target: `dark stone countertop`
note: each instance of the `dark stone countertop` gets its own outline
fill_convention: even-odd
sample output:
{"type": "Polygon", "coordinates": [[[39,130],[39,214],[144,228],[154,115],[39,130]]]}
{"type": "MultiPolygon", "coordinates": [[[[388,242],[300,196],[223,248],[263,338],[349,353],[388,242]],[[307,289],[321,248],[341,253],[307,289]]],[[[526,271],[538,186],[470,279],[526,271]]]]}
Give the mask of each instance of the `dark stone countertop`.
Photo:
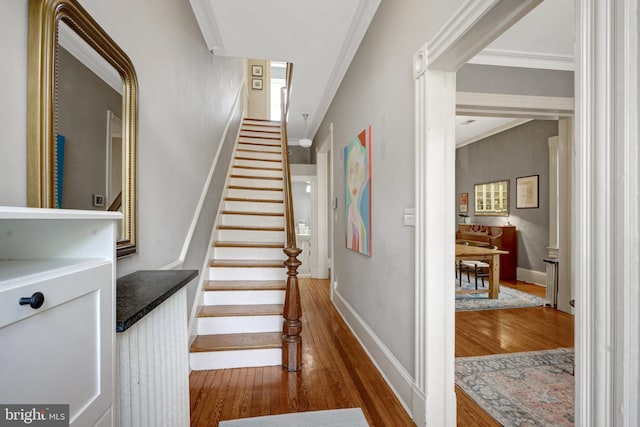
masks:
{"type": "Polygon", "coordinates": [[[198,275],[198,270],[144,270],[135,272],[117,279],[116,300],[116,332],[124,332],[133,325],[187,284],[198,275]]]}

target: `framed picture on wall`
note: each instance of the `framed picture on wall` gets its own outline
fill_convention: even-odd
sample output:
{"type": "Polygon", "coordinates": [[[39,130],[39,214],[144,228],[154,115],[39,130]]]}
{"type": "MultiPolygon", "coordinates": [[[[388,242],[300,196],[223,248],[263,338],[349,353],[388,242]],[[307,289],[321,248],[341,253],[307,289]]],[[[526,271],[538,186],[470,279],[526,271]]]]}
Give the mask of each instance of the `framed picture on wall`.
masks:
{"type": "Polygon", "coordinates": [[[459,213],[468,213],[468,193],[460,193],[459,196],[459,213]]]}
{"type": "Polygon", "coordinates": [[[263,75],[263,66],[261,65],[252,65],[252,76],[255,77],[262,77],[263,75]]]}
{"type": "Polygon", "coordinates": [[[255,90],[263,90],[263,81],[264,80],[255,78],[253,79],[252,80],[252,89],[255,90]]]}
{"type": "Polygon", "coordinates": [[[516,208],[520,209],[539,208],[539,175],[532,175],[530,176],[520,177],[516,178],[516,208]]]}

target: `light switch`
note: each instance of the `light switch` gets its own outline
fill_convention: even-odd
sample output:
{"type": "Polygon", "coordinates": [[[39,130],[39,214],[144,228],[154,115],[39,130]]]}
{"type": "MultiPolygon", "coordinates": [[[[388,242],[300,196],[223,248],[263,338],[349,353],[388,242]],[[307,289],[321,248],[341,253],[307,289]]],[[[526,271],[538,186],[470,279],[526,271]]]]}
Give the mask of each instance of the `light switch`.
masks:
{"type": "Polygon", "coordinates": [[[415,208],[405,208],[403,212],[403,225],[408,226],[415,226],[416,222],[415,221],[415,208]]]}

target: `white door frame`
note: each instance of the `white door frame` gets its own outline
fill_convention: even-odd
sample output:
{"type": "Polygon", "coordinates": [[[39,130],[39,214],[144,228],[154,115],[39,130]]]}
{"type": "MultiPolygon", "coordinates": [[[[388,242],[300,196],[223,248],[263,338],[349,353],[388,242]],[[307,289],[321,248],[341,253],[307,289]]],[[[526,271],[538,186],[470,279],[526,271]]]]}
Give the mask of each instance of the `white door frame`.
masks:
{"type": "Polygon", "coordinates": [[[318,237],[317,225],[318,221],[317,216],[316,198],[317,188],[317,178],[313,175],[291,175],[291,182],[310,182],[310,198],[311,206],[310,210],[311,214],[310,225],[311,231],[310,242],[310,246],[312,253],[308,258],[309,262],[310,276],[312,278],[316,277],[315,273],[317,269],[316,255],[313,254],[318,237]]]}
{"type": "MultiPolygon", "coordinates": [[[[575,241],[572,251],[572,275],[577,299],[576,338],[576,424],[581,426],[600,425],[638,425],[640,420],[638,404],[640,351],[639,280],[639,230],[637,218],[640,183],[638,139],[638,0],[582,0],[577,2],[576,131],[573,164],[573,203],[575,214],[572,231],[575,241]]],[[[510,2],[502,0],[466,0],[435,37],[415,54],[413,64],[415,85],[416,145],[416,350],[413,413],[417,425],[456,426],[454,383],[454,290],[440,285],[449,281],[453,263],[455,142],[454,137],[455,93],[455,71],[471,57],[535,6],[539,1],[510,2]]]]}
{"type": "Polygon", "coordinates": [[[453,287],[441,286],[450,282],[455,259],[455,149],[456,71],[472,57],[537,5],[542,0],[527,0],[516,2],[505,0],[465,0],[432,40],[427,43],[414,55],[413,62],[415,101],[416,193],[415,266],[415,380],[412,405],[414,422],[418,425],[456,426],[456,398],[454,388],[455,291],[453,287]]]}
{"type": "MultiPolygon", "coordinates": [[[[333,215],[329,215],[329,207],[328,200],[333,200],[333,189],[329,182],[329,177],[333,175],[333,161],[332,157],[333,149],[333,123],[330,123],[328,135],[319,144],[316,153],[316,173],[318,178],[317,193],[317,227],[318,231],[317,246],[315,251],[317,258],[317,271],[315,277],[321,279],[325,279],[329,276],[327,273],[330,267],[331,273],[331,283],[333,283],[333,276],[334,272],[333,261],[333,256],[329,264],[328,248],[331,247],[333,253],[333,215]],[[329,167],[329,173],[327,173],[329,167]]],[[[331,287],[331,295],[333,295],[333,284],[331,287]]]]}

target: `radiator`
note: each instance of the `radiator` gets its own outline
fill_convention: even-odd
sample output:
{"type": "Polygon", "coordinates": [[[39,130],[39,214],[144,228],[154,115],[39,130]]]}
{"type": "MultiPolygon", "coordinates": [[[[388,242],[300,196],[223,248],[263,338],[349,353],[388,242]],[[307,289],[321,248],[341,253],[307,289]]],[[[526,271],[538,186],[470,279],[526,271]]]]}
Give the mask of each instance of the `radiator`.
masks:
{"type": "Polygon", "coordinates": [[[118,364],[118,387],[116,405],[117,426],[125,427],[188,426],[190,421],[189,394],[188,338],[186,304],[186,287],[182,289],[124,332],[117,334],[118,364]]]}
{"type": "Polygon", "coordinates": [[[558,276],[558,259],[555,258],[543,259],[546,264],[546,301],[545,305],[548,305],[552,307],[557,307],[558,276]]]}

